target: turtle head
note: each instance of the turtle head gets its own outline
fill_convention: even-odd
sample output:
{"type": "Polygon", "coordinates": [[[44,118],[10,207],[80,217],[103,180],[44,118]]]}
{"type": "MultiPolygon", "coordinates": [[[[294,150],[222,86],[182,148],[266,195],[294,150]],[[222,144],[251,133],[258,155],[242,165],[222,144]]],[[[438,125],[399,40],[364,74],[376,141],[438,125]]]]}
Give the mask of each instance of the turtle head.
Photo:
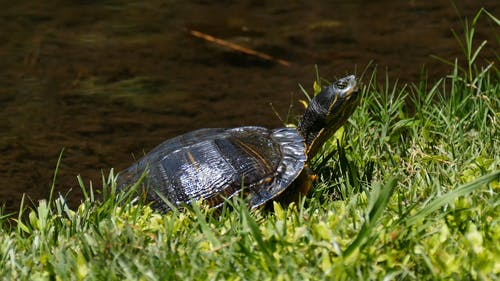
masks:
{"type": "Polygon", "coordinates": [[[306,142],[308,158],[312,159],[326,141],[344,124],[354,111],[359,103],[360,97],[358,90],[356,79],[354,75],[350,75],[334,82],[324,89],[311,100],[298,126],[298,130],[306,142]]]}

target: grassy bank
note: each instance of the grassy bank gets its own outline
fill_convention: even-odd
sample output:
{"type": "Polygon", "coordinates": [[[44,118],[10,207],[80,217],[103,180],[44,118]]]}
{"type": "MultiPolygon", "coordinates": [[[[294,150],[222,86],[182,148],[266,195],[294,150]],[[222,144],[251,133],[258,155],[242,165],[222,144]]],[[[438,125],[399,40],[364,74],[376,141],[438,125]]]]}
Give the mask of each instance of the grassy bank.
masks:
{"type": "Polygon", "coordinates": [[[500,242],[499,190],[500,144],[499,135],[500,71],[497,65],[483,65],[475,61],[473,48],[465,42],[464,47],[468,63],[463,67],[451,61],[450,74],[431,86],[423,80],[415,85],[376,84],[377,73],[364,77],[363,98],[361,105],[336,139],[329,142],[321,156],[312,162],[320,178],[310,196],[296,205],[282,206],[274,204],[272,212],[250,211],[238,200],[227,203],[233,206],[218,213],[195,206],[191,210],[159,214],[124,194],[115,194],[113,176],[103,179],[102,200],[94,198],[95,189],[85,188],[87,197],[77,210],[70,210],[62,197],[39,202],[36,206],[27,209],[16,218],[0,214],[0,277],[7,280],[240,280],[299,280],[333,278],[341,280],[444,279],[465,279],[496,280],[500,273],[500,242]]]}

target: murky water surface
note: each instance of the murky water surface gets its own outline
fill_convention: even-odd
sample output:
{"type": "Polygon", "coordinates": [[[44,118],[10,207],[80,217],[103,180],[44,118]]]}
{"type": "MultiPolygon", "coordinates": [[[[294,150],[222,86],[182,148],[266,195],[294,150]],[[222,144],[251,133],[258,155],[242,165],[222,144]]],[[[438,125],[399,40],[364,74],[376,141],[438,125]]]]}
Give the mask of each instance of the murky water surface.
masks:
{"type": "MultiPolygon", "coordinates": [[[[4,3],[0,12],[0,200],[10,210],[17,209],[24,192],[34,201],[48,197],[54,169],[59,154],[64,147],[64,153],[56,184],[57,191],[67,195],[73,207],[82,197],[75,177],[80,174],[86,182],[93,181],[95,186],[100,186],[101,169],[106,175],[110,168],[123,169],[139,156],[167,138],[202,127],[224,127],[246,125],[281,126],[280,122],[269,104],[285,116],[292,98],[300,98],[299,83],[309,88],[315,77],[314,65],[318,65],[322,76],[329,79],[361,71],[372,59],[382,72],[387,68],[391,78],[407,82],[418,81],[421,69],[425,64],[430,81],[447,73],[448,67],[429,57],[432,53],[448,59],[461,55],[450,29],[461,30],[460,18],[448,0],[417,1],[388,0],[380,1],[164,1],[19,1],[4,3]],[[188,30],[197,30],[290,62],[288,67],[230,50],[190,35],[188,30]]],[[[498,17],[500,2],[493,0],[479,1],[456,1],[462,15],[472,17],[482,4],[498,17]]],[[[488,38],[492,27],[484,20],[477,38],[488,38]]]]}

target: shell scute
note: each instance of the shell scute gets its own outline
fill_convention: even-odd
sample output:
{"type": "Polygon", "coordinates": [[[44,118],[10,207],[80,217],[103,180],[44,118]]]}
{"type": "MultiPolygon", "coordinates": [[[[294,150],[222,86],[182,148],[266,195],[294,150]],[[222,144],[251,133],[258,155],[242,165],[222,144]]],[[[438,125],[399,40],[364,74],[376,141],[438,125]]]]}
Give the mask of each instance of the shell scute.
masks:
{"type": "Polygon", "coordinates": [[[126,185],[133,184],[144,170],[148,170],[148,176],[145,184],[147,189],[148,200],[153,201],[155,207],[161,210],[169,210],[168,204],[163,201],[164,198],[174,205],[187,204],[193,200],[203,199],[209,206],[217,207],[223,203],[223,197],[229,198],[238,194],[243,190],[251,207],[257,207],[278,196],[295,180],[304,167],[307,158],[305,153],[306,149],[302,138],[294,128],[283,128],[272,130],[260,127],[249,126],[231,129],[201,129],[166,141],[155,148],[132,166],[119,175],[119,185],[122,189],[126,185]]]}

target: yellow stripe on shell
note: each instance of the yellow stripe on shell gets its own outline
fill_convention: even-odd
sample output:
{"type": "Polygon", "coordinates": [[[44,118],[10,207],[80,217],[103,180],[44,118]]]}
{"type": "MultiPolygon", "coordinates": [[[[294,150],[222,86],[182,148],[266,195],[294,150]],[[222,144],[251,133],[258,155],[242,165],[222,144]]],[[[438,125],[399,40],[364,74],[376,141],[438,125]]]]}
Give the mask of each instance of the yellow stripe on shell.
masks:
{"type": "Polygon", "coordinates": [[[259,163],[264,164],[265,167],[264,167],[262,165],[258,165],[262,167],[262,168],[267,168],[267,172],[272,174],[273,170],[272,168],[267,161],[260,153],[250,146],[246,144],[238,139],[235,138],[236,143],[244,150],[248,153],[247,154],[254,156],[254,158],[257,158],[261,161],[258,161],[259,163]]]}

